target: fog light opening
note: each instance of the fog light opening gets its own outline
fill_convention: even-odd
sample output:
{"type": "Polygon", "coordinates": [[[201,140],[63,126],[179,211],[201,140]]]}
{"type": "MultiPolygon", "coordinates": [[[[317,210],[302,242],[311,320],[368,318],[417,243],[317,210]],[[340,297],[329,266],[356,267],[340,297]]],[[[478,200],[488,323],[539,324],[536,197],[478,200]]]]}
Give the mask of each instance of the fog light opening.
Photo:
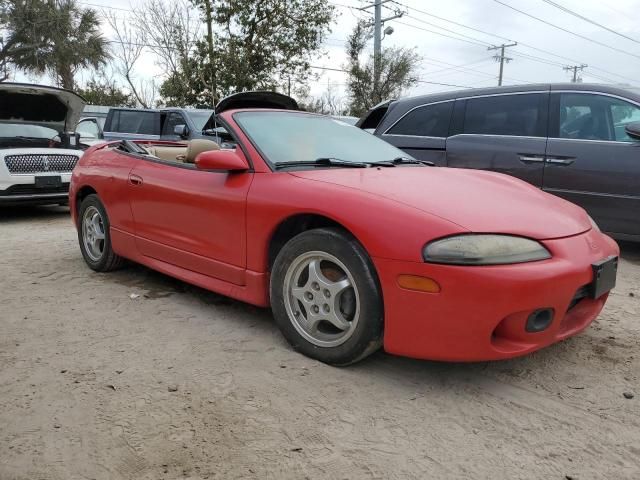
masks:
{"type": "Polygon", "coordinates": [[[525,330],[530,333],[534,333],[541,332],[547,329],[551,324],[553,320],[554,314],[554,310],[550,308],[546,308],[537,310],[530,314],[526,322],[525,330]]]}

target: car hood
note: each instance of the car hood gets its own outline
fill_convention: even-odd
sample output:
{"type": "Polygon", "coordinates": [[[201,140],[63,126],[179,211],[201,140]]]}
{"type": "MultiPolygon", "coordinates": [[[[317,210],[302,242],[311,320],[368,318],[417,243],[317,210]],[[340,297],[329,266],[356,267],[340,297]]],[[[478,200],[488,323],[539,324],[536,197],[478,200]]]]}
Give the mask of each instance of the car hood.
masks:
{"type": "Polygon", "coordinates": [[[84,99],[78,95],[70,91],[53,87],[26,84],[6,83],[0,83],[0,121],[5,123],[37,125],[50,128],[60,132],[74,129],[82,113],[85,103],[84,99]]]}
{"type": "Polygon", "coordinates": [[[423,211],[454,223],[469,231],[479,233],[507,233],[542,240],[575,235],[589,230],[591,226],[589,218],[582,208],[540,190],[522,181],[506,175],[483,171],[451,168],[406,167],[384,168],[327,169],[289,172],[293,175],[309,180],[329,183],[383,197],[423,211]]]}

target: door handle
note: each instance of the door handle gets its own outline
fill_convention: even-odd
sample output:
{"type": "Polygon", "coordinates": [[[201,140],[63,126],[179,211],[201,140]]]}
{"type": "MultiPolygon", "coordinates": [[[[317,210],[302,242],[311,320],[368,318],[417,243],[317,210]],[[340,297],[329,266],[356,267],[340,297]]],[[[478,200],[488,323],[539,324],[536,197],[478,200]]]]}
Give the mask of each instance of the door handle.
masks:
{"type": "Polygon", "coordinates": [[[546,161],[550,164],[555,165],[562,166],[566,166],[570,165],[574,163],[574,159],[564,158],[560,158],[548,157],[546,161]]]}
{"type": "Polygon", "coordinates": [[[522,155],[519,157],[521,162],[526,164],[535,163],[541,163],[545,162],[544,157],[522,155]]]}
{"type": "Polygon", "coordinates": [[[143,184],[143,180],[142,177],[139,176],[134,174],[129,174],[129,182],[130,184],[135,186],[139,186],[143,184]]]}

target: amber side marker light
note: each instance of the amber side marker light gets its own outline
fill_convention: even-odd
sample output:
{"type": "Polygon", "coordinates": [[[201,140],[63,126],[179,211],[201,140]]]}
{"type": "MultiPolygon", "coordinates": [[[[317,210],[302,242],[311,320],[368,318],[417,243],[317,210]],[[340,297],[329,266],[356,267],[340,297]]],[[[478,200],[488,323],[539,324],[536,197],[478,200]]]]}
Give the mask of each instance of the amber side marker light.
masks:
{"type": "Polygon", "coordinates": [[[439,293],[441,289],[440,285],[433,279],[426,277],[403,274],[398,276],[397,282],[400,287],[405,289],[430,293],[439,293]]]}

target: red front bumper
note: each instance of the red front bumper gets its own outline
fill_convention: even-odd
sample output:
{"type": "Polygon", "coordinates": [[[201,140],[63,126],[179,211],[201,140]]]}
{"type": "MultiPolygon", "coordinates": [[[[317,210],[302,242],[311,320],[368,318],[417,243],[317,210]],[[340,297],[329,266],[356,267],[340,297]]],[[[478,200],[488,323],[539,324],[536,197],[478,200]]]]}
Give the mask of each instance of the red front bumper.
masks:
{"type": "Polygon", "coordinates": [[[513,265],[473,267],[428,264],[373,258],[382,285],[385,308],[384,349],[390,353],[416,358],[453,361],[480,361],[502,359],[523,355],[564,339],[585,329],[600,313],[608,295],[595,299],[585,298],[569,309],[576,292],[593,281],[592,263],[620,253],[613,240],[599,232],[592,230],[586,233],[571,237],[543,242],[553,256],[550,260],[513,265]],[[397,279],[402,273],[435,279],[441,287],[440,293],[427,293],[407,290],[398,286],[397,279]],[[526,320],[533,311],[550,308],[554,311],[553,322],[545,331],[529,334],[525,329],[526,320]]]}

